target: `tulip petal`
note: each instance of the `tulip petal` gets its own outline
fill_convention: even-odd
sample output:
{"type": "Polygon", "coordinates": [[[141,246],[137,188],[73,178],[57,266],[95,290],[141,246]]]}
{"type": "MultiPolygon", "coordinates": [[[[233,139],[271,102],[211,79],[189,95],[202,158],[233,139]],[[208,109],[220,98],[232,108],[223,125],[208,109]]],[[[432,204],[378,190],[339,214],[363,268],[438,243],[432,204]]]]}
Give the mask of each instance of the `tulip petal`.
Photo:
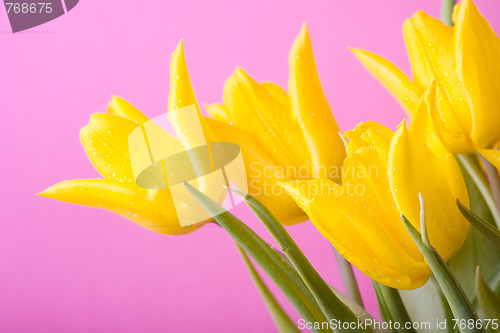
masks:
{"type": "Polygon", "coordinates": [[[437,19],[433,18],[422,12],[417,12],[413,17],[405,22],[404,27],[405,38],[412,63],[414,71],[415,81],[422,89],[426,90],[434,79],[436,80],[438,87],[443,89],[443,97],[449,102],[440,104],[440,113],[444,113],[446,117],[456,119],[456,123],[453,130],[461,134],[470,133],[471,129],[471,117],[468,102],[460,81],[455,71],[455,66],[453,36],[453,28],[446,25],[437,19]]]}
{"type": "Polygon", "coordinates": [[[83,127],[80,132],[80,139],[91,161],[100,173],[107,179],[112,179],[123,182],[131,182],[135,180],[132,171],[128,146],[128,138],[131,132],[138,126],[135,122],[121,116],[101,113],[97,113],[90,116],[89,124],[83,127]]]}
{"type": "MultiPolygon", "coordinates": [[[[378,227],[386,232],[388,236],[392,238],[397,242],[404,252],[416,260],[423,261],[423,258],[416,246],[412,243],[411,238],[404,227],[400,222],[399,216],[400,214],[394,203],[387,173],[387,158],[380,154],[377,148],[373,146],[366,146],[349,155],[344,162],[343,171],[342,187],[347,194],[355,196],[358,201],[364,203],[366,208],[374,212],[379,218],[380,224],[378,227]]],[[[386,148],[387,152],[384,155],[388,154],[390,139],[386,148]]]]}
{"type": "Polygon", "coordinates": [[[317,72],[310,40],[305,24],[304,24],[292,47],[289,58],[290,68],[289,91],[292,111],[302,130],[306,141],[310,149],[314,178],[320,178],[320,171],[321,167],[333,165],[340,165],[345,157],[344,145],[338,133],[339,131],[338,126],[332,114],[326,98],[322,89],[321,85],[317,72]]]}
{"type": "Polygon", "coordinates": [[[290,111],[288,103],[283,104],[283,96],[274,89],[274,94],[269,91],[270,84],[263,85],[258,83],[242,70],[238,68],[226,82],[224,89],[224,100],[229,111],[229,120],[236,126],[250,132],[258,131],[256,138],[263,147],[272,147],[274,160],[276,165],[293,166],[300,166],[306,158],[303,156],[311,156],[305,144],[305,140],[302,130],[290,111]]]}
{"type": "MultiPolygon", "coordinates": [[[[205,123],[204,116],[203,118],[193,89],[188,71],[184,53],[183,43],[182,39],[178,45],[172,56],[170,67],[170,84],[169,103],[168,107],[169,111],[174,110],[193,105],[195,105],[202,127],[204,135],[209,143],[214,136],[209,127],[205,123]]],[[[190,147],[192,138],[189,133],[186,133],[177,130],[177,134],[185,147],[190,147]]],[[[177,119],[174,117],[168,117],[174,128],[178,128],[177,119]]],[[[198,137],[199,133],[195,133],[194,137],[198,137]]]]}
{"type": "Polygon", "coordinates": [[[289,98],[286,92],[278,85],[272,82],[261,82],[260,85],[265,89],[276,99],[282,103],[280,104],[282,104],[288,108],[289,102],[289,98]]]}
{"type": "Polygon", "coordinates": [[[298,168],[292,168],[288,169],[284,165],[278,166],[274,163],[273,159],[268,153],[266,148],[257,140],[253,134],[238,127],[212,119],[206,119],[207,124],[216,135],[215,140],[221,142],[232,142],[238,145],[241,149],[244,160],[246,174],[248,182],[248,193],[256,197],[268,207],[278,219],[282,223],[288,225],[302,222],[307,219],[306,214],[301,210],[290,196],[278,184],[279,181],[286,182],[298,177],[295,172],[298,168]]]}
{"type": "Polygon", "coordinates": [[[169,110],[173,110],[192,105],[196,105],[199,111],[198,105],[188,71],[184,53],[183,42],[182,39],[178,45],[172,56],[170,66],[170,83],[169,106],[169,110]]]}
{"type": "Polygon", "coordinates": [[[355,48],[350,49],[357,58],[370,73],[393,95],[409,116],[412,116],[416,109],[422,92],[420,88],[408,78],[409,77],[393,64],[384,58],[374,53],[355,48]]]}
{"type": "Polygon", "coordinates": [[[395,133],[392,139],[388,165],[389,179],[395,202],[400,212],[406,216],[416,228],[420,229],[420,210],[419,193],[421,193],[426,203],[427,223],[431,243],[443,257],[447,260],[459,249],[465,240],[468,228],[467,221],[462,217],[455,204],[456,196],[449,188],[449,179],[445,173],[451,172],[446,161],[446,156],[435,155],[424,143],[420,141],[408,130],[403,123],[395,133]]]}
{"type": "Polygon", "coordinates": [[[498,149],[486,149],[476,148],[477,152],[486,159],[498,169],[496,170],[500,170],[500,150],[498,149]]]}
{"type": "MultiPolygon", "coordinates": [[[[432,83],[422,100],[417,111],[414,116],[410,128],[412,133],[432,151],[437,158],[441,160],[440,164],[445,171],[443,176],[448,182],[448,186],[453,196],[468,206],[469,204],[469,198],[462,174],[454,157],[445,144],[441,135],[443,126],[439,127],[436,123],[442,125],[437,110],[437,85],[432,83]]],[[[471,143],[466,141],[468,146],[471,143]]]]}
{"type": "MultiPolygon", "coordinates": [[[[437,109],[437,88],[435,80],[424,96],[412,121],[410,128],[412,133],[431,150],[436,158],[440,160],[439,163],[445,171],[443,175],[448,181],[448,187],[455,198],[457,198],[466,205],[468,206],[469,202],[469,198],[463,177],[455,158],[444,143],[441,134],[443,129],[437,123],[441,124],[437,109]]],[[[463,231],[467,232],[468,229],[463,231]]]]}
{"type": "Polygon", "coordinates": [[[470,103],[473,118],[472,139],[475,144],[480,147],[490,147],[500,139],[499,125],[500,121],[500,98],[500,60],[500,40],[484,17],[480,13],[471,0],[463,0],[456,13],[455,55],[457,60],[456,67],[457,74],[461,77],[470,103]]]}
{"type": "Polygon", "coordinates": [[[365,203],[361,201],[355,196],[347,194],[341,186],[327,180],[312,180],[304,182],[292,182],[283,185],[291,194],[299,198],[299,202],[306,205],[312,222],[318,229],[335,247],[339,253],[364,273],[376,281],[398,289],[412,289],[423,285],[427,280],[430,274],[430,270],[424,261],[417,261],[405,252],[394,238],[387,234],[385,229],[380,227],[383,223],[383,218],[367,207],[365,203]]]}
{"type": "Polygon", "coordinates": [[[148,121],[149,119],[133,105],[124,99],[120,97],[116,96],[112,96],[111,100],[108,105],[107,109],[107,113],[110,114],[120,116],[128,119],[138,124],[142,124],[148,121]]]}
{"type": "Polygon", "coordinates": [[[423,113],[427,113],[427,107],[433,122],[434,129],[432,130],[440,133],[440,138],[451,152],[455,154],[461,154],[474,153],[474,146],[471,141],[469,132],[462,125],[456,114],[448,96],[445,90],[438,81],[435,80],[430,86],[426,93],[423,97],[421,103],[425,109],[423,113]]]}
{"type": "Polygon", "coordinates": [[[229,123],[229,112],[225,106],[221,104],[212,104],[208,105],[204,105],[205,108],[210,116],[214,119],[225,123],[229,123]]]}
{"type": "Polygon", "coordinates": [[[344,134],[349,140],[348,151],[351,153],[365,146],[374,146],[385,159],[388,151],[390,139],[392,138],[393,132],[386,127],[378,123],[371,121],[359,123],[354,129],[345,132],[344,134]]]}
{"type": "Polygon", "coordinates": [[[188,233],[193,231],[202,225],[202,223],[187,227],[181,227],[177,215],[172,199],[167,190],[146,190],[133,185],[123,184],[111,180],[90,179],[86,180],[75,180],[62,182],[52,186],[38,195],[70,203],[100,208],[108,210],[118,214],[145,228],[159,233],[176,235],[188,233]]]}
{"type": "Polygon", "coordinates": [[[208,177],[206,171],[211,169],[214,170],[214,163],[209,143],[215,141],[216,135],[207,123],[207,118],[202,116],[191,82],[184,53],[183,43],[181,40],[172,56],[170,67],[170,77],[169,112],[168,118],[185,150],[191,150],[189,155],[191,164],[197,172],[199,176],[197,179],[198,189],[206,195],[220,202],[227,193],[220,182],[220,177],[208,177]],[[179,112],[176,111],[182,108],[195,105],[197,118],[193,120],[191,114],[183,113],[184,109],[179,112]],[[211,161],[207,161],[206,155],[202,151],[190,149],[208,145],[208,154],[211,161]],[[199,120],[201,127],[197,124],[199,120]]]}

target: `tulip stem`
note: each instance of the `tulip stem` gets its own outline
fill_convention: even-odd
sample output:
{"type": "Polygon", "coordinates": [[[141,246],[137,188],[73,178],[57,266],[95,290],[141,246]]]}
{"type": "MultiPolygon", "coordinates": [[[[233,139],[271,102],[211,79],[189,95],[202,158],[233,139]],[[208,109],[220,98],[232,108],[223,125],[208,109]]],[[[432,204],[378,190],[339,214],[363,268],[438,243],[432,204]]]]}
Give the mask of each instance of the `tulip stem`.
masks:
{"type": "MultiPolygon", "coordinates": [[[[340,320],[346,322],[355,323],[358,319],[351,309],[338,298],[330,287],[321,277],[311,264],[283,226],[265,206],[259,201],[253,197],[245,193],[235,189],[229,189],[242,197],[247,205],[262,223],[288,258],[297,272],[313,295],[329,322],[340,320]]],[[[337,333],[352,331],[346,327],[342,326],[332,330],[337,333]]],[[[357,332],[368,332],[368,329],[359,328],[357,332]]]]}
{"type": "Polygon", "coordinates": [[[452,19],[453,9],[456,1],[454,0],[444,0],[442,1],[441,12],[441,20],[446,24],[450,26],[454,26],[452,19]]]}
{"type": "Polygon", "coordinates": [[[489,186],[488,181],[483,172],[479,164],[475,155],[468,155],[460,154],[456,156],[457,160],[464,171],[468,173],[474,183],[477,187],[490,211],[496,224],[497,228],[500,228],[500,213],[498,209],[492,192],[489,186]]]}
{"type": "Polygon", "coordinates": [[[355,276],[351,264],[332,246],[333,251],[336,259],[338,268],[341,275],[342,280],[346,295],[353,301],[359,305],[360,307],[364,308],[364,306],[355,276]]]}
{"type": "MultiPolygon", "coordinates": [[[[409,325],[406,323],[413,323],[405,307],[400,295],[399,291],[393,288],[384,285],[372,280],[373,286],[378,300],[381,313],[385,321],[388,322],[398,323],[402,326],[409,325]]],[[[411,328],[410,328],[396,332],[416,333],[416,329],[411,328]]]]}
{"type": "Polygon", "coordinates": [[[495,166],[482,156],[480,156],[483,164],[484,168],[494,199],[496,203],[497,209],[500,213],[500,178],[498,172],[498,171],[495,166]]]}
{"type": "Polygon", "coordinates": [[[261,295],[266,305],[277,328],[280,333],[285,333],[294,332],[299,333],[298,329],[279,304],[274,297],[262,279],[253,265],[245,251],[236,243],[237,248],[239,251],[253,281],[261,295]]]}
{"type": "MultiPolygon", "coordinates": [[[[281,258],[276,252],[246,225],[207,196],[199,191],[187,182],[184,182],[185,187],[216,221],[233,239],[263,270],[280,289],[289,300],[302,318],[308,322],[323,322],[327,321],[310,291],[298,274],[285,262],[281,258]]],[[[322,326],[318,328],[314,328],[314,332],[329,332],[330,330],[322,326]]]]}
{"type": "MultiPolygon", "coordinates": [[[[404,215],[401,215],[403,222],[411,237],[426,260],[447,300],[455,318],[467,322],[478,322],[478,317],[464,291],[460,284],[440,255],[432,247],[428,247],[424,242],[422,236],[404,215]]],[[[460,332],[465,333],[484,333],[483,328],[474,326],[475,327],[460,327],[460,332]]],[[[421,231],[426,232],[425,227],[421,224],[421,231]]]]}

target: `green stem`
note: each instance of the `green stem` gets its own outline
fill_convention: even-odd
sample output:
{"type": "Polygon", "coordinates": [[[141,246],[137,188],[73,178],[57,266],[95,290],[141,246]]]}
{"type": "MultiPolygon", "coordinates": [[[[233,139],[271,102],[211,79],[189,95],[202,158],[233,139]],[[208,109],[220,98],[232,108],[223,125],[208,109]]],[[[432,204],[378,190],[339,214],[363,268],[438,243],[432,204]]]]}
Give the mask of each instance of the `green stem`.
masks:
{"type": "Polygon", "coordinates": [[[500,228],[500,213],[498,209],[494,198],[490,188],[487,180],[483,172],[478,163],[476,155],[465,155],[461,154],[455,156],[459,164],[463,169],[471,178],[477,187],[490,211],[496,224],[497,228],[500,228]]]}
{"type": "Polygon", "coordinates": [[[364,308],[364,306],[356,280],[351,264],[332,246],[333,251],[336,259],[338,268],[341,275],[342,280],[346,294],[350,299],[356,303],[361,307],[364,308]]]}
{"type": "Polygon", "coordinates": [[[240,246],[236,244],[237,247],[248,270],[252,279],[260,293],[269,311],[274,322],[280,333],[300,333],[299,329],[295,325],[282,308],[276,300],[252,264],[250,260],[245,252],[240,246]]]}
{"type": "Polygon", "coordinates": [[[461,203],[457,198],[457,204],[459,209],[464,217],[480,232],[489,240],[496,246],[500,249],[500,231],[493,226],[489,223],[485,221],[461,204],[461,203]]]}
{"type": "MultiPolygon", "coordinates": [[[[311,323],[320,323],[321,326],[327,320],[319,308],[314,297],[299,276],[273,249],[248,227],[242,222],[224,209],[211,199],[188,183],[183,182],[187,189],[197,200],[211,215],[222,228],[232,237],[234,241],[247,252],[281,290],[304,320],[311,323]]],[[[314,331],[317,332],[331,332],[328,328],[322,326],[314,331]]]]}
{"type": "MultiPolygon", "coordinates": [[[[263,224],[293,265],[297,272],[311,292],[325,315],[330,322],[338,321],[345,322],[356,323],[358,319],[354,313],[343,303],[339,299],[317,272],[291,237],[283,226],[266,207],[253,197],[240,191],[233,189],[229,189],[233,192],[243,197],[247,205],[263,224]]],[[[336,332],[349,332],[353,331],[342,327],[333,330],[336,332]]],[[[365,329],[359,328],[357,332],[369,332],[365,329]]]]}
{"type": "Polygon", "coordinates": [[[452,19],[453,9],[455,4],[455,0],[444,0],[442,1],[441,12],[441,20],[446,24],[450,26],[454,26],[452,19]]]}
{"type": "Polygon", "coordinates": [[[482,161],[487,178],[488,182],[489,182],[492,193],[497,206],[497,210],[499,210],[500,212],[500,178],[498,172],[498,171],[495,166],[482,156],[480,156],[482,161]]]}
{"type": "Polygon", "coordinates": [[[400,333],[404,332],[409,333],[416,333],[415,329],[411,328],[407,329],[404,329],[406,323],[411,323],[412,321],[407,312],[398,290],[392,288],[381,284],[375,281],[372,281],[379,303],[383,317],[388,322],[390,321],[400,323],[402,328],[398,330],[395,330],[395,332],[400,333]]]}
{"type": "MultiPolygon", "coordinates": [[[[427,262],[438,282],[450,306],[455,318],[459,320],[472,321],[476,322],[478,317],[459,283],[452,273],[447,265],[438,253],[432,248],[427,247],[424,243],[421,235],[418,231],[407,219],[403,214],[401,217],[410,235],[427,262]]],[[[475,333],[484,332],[484,330],[479,328],[474,327],[472,328],[467,327],[459,330],[463,333],[475,333]]],[[[425,227],[420,229],[425,231],[425,227]]]]}

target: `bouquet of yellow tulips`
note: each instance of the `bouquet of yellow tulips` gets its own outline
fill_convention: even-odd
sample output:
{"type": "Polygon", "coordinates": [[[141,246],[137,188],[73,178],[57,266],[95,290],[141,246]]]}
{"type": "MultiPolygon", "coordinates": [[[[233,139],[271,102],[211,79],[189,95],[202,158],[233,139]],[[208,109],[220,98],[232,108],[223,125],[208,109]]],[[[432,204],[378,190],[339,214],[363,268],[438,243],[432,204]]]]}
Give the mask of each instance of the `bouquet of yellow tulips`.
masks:
{"type": "Polygon", "coordinates": [[[500,53],[500,40],[471,0],[462,0],[459,4],[444,0],[441,21],[420,11],[404,23],[404,34],[413,70],[412,79],[380,55],[361,49],[350,49],[360,62],[392,93],[410,118],[393,130],[372,121],[360,123],[353,129],[341,132],[328,105],[316,69],[310,38],[304,24],[292,47],[289,59],[290,71],[288,92],[272,82],[255,82],[243,69],[237,69],[224,84],[224,103],[204,106],[208,115],[202,113],[192,87],[181,42],[173,54],[170,69],[171,87],[167,117],[151,120],[123,98],[113,97],[105,113],[92,114],[88,125],[82,128],[80,137],[88,156],[103,178],[60,182],[39,194],[58,200],[110,210],[152,231],[170,235],[188,234],[208,223],[216,223],[233,238],[251,275],[269,310],[279,332],[298,332],[301,328],[319,332],[500,332],[500,53]],[[321,278],[283,226],[310,220],[334,248],[346,293],[342,293],[321,278]],[[245,203],[273,237],[279,248],[272,248],[242,221],[232,215],[229,208],[239,203],[245,203]],[[372,279],[381,315],[373,316],[364,309],[351,264],[372,279]],[[302,319],[294,323],[277,302],[253,265],[259,265],[296,309],[302,319]],[[171,127],[169,132],[163,124],[168,121],[171,127]]]}

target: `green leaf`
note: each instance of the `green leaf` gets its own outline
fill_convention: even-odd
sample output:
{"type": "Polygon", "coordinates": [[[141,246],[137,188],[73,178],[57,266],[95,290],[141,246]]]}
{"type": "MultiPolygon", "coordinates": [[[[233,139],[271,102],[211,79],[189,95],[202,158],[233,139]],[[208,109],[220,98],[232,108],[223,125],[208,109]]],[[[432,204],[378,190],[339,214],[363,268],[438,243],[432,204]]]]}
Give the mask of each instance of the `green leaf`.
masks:
{"type": "Polygon", "coordinates": [[[500,248],[500,231],[487,222],[485,221],[461,204],[457,198],[457,204],[459,209],[464,217],[480,232],[488,239],[497,247],[500,248]]]}
{"type": "Polygon", "coordinates": [[[500,213],[497,206],[492,192],[488,183],[488,181],[478,161],[477,156],[473,155],[456,155],[456,158],[459,163],[460,169],[461,167],[462,174],[466,173],[474,183],[482,196],[485,202],[489,209],[495,223],[497,227],[500,227],[500,213]]]}
{"type": "MultiPolygon", "coordinates": [[[[435,278],[431,277],[426,285],[429,288],[420,288],[422,293],[429,292],[431,289],[431,294],[426,296],[430,296],[431,300],[428,299],[423,302],[423,307],[425,315],[429,316],[433,316],[436,318],[424,318],[427,320],[420,319],[421,322],[432,322],[439,318],[441,323],[443,319],[447,321],[447,332],[457,332],[453,328],[453,315],[450,307],[445,297],[442,292],[436,284],[435,278]]],[[[427,248],[432,249],[427,233],[426,216],[425,205],[421,193],[419,193],[419,199],[421,208],[420,213],[420,219],[422,242],[427,248]]],[[[422,301],[420,297],[410,298],[410,303],[422,301]]],[[[416,291],[411,294],[415,295],[416,291]]]]}
{"type": "MultiPolygon", "coordinates": [[[[488,285],[484,279],[479,266],[478,265],[476,272],[476,293],[478,300],[480,306],[484,314],[486,319],[500,319],[500,298],[488,285]]],[[[500,332],[500,330],[496,330],[496,332],[500,332]]]]}
{"type": "MultiPolygon", "coordinates": [[[[496,266],[500,259],[500,250],[489,241],[475,228],[470,228],[469,233],[465,242],[459,251],[450,259],[449,264],[450,267],[466,292],[469,298],[473,298],[475,294],[475,270],[478,265],[482,267],[484,276],[489,277],[493,275],[496,271],[496,266]]],[[[470,209],[476,215],[489,222],[493,221],[490,210],[478,188],[458,158],[456,159],[460,167],[466,184],[469,197],[470,209]]],[[[470,156],[469,162],[473,164],[475,169],[480,168],[479,162],[475,156],[470,156]]]]}
{"type": "Polygon", "coordinates": [[[448,320],[447,332],[452,333],[458,332],[453,329],[452,315],[448,303],[433,275],[431,276],[426,284],[419,288],[412,290],[398,290],[409,314],[411,319],[415,322],[429,322],[433,323],[448,320]]]}
{"type": "Polygon", "coordinates": [[[299,329],[292,321],[284,311],[265,284],[252,264],[250,260],[244,250],[238,245],[236,245],[249,272],[252,279],[260,293],[270,313],[277,328],[280,333],[294,333],[292,332],[300,333],[299,329]]]}
{"type": "MultiPolygon", "coordinates": [[[[429,248],[425,245],[419,232],[407,219],[403,214],[402,219],[410,235],[429,265],[441,288],[449,304],[456,319],[469,320],[478,320],[478,317],[460,285],[438,253],[434,249],[429,248]]],[[[467,332],[469,333],[484,332],[484,330],[475,328],[470,328],[461,329],[462,333],[467,332]]],[[[421,228],[425,231],[425,226],[421,228]]]]}
{"type": "Polygon", "coordinates": [[[382,315],[387,322],[391,321],[401,323],[402,328],[398,329],[394,329],[393,332],[400,333],[416,333],[415,329],[404,329],[405,323],[411,323],[412,321],[409,316],[404,305],[399,293],[398,290],[392,288],[381,284],[375,281],[372,281],[376,295],[378,300],[382,315]]]}
{"type": "MultiPolygon", "coordinates": [[[[259,219],[275,240],[292,264],[317,301],[329,321],[334,320],[345,322],[357,322],[357,318],[349,308],[337,298],[326,282],[320,276],[310,263],[283,226],[265,206],[252,196],[237,190],[231,189],[231,191],[243,197],[248,206],[259,219]]],[[[351,329],[338,328],[335,332],[352,332],[351,329]]],[[[364,329],[358,329],[359,332],[369,332],[364,329]]]]}
{"type": "Polygon", "coordinates": [[[348,261],[332,246],[333,251],[337,264],[338,269],[340,273],[343,283],[344,288],[347,296],[358,304],[359,306],[364,307],[363,301],[359,290],[355,275],[354,274],[351,263],[348,261]]]}
{"type": "Polygon", "coordinates": [[[489,276],[488,279],[488,284],[493,287],[492,288],[495,292],[500,294],[500,263],[498,263],[494,268],[494,273],[489,276]]]}
{"type": "MultiPolygon", "coordinates": [[[[341,301],[348,306],[351,310],[361,321],[365,321],[369,320],[373,323],[381,323],[371,315],[362,307],[351,299],[345,295],[333,286],[329,285],[330,288],[335,294],[339,299],[341,301]]],[[[390,332],[382,328],[382,325],[378,325],[377,327],[373,327],[376,325],[371,325],[373,326],[369,328],[371,332],[376,333],[387,333],[390,332]]]]}
{"type": "MultiPolygon", "coordinates": [[[[319,308],[313,296],[304,283],[293,269],[272,249],[256,234],[242,222],[224,209],[211,199],[186,182],[185,183],[186,188],[196,199],[213,217],[216,221],[233,239],[247,253],[248,253],[281,290],[304,320],[311,323],[322,323],[326,322],[326,318],[319,308]]],[[[319,328],[314,332],[331,332],[329,329],[319,328]]]]}

